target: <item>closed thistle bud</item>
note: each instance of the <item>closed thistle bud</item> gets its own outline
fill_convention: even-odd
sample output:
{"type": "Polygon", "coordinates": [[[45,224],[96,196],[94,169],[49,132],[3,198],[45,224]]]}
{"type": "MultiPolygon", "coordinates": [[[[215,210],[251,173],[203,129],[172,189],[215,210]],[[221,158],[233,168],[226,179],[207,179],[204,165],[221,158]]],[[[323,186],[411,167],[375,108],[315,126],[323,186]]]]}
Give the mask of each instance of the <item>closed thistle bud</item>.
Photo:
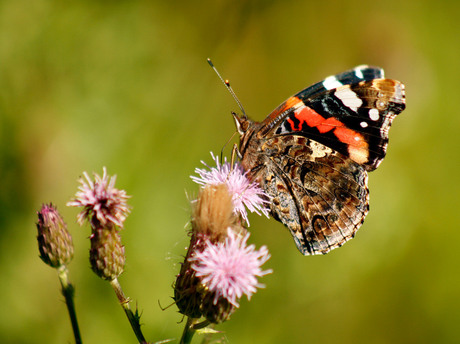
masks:
{"type": "Polygon", "coordinates": [[[121,238],[115,226],[103,228],[93,229],[90,238],[91,243],[90,256],[90,261],[92,269],[99,277],[110,281],[119,277],[123,271],[125,262],[125,256],[124,247],[121,243],[121,238]]]}
{"type": "Polygon", "coordinates": [[[41,209],[38,213],[38,221],[37,225],[38,235],[37,237],[40,254],[40,258],[48,265],[54,268],[58,268],[64,265],[69,264],[73,257],[74,250],[72,238],[63,219],[54,206],[51,204],[43,204],[41,209]]]}

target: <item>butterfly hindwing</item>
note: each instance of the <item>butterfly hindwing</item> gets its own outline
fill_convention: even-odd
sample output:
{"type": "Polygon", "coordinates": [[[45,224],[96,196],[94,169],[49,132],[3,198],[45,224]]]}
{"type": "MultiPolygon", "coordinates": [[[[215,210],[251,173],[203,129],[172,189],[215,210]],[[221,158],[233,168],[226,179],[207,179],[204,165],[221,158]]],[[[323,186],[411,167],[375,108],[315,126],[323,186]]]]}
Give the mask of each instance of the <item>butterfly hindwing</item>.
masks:
{"type": "Polygon", "coordinates": [[[323,254],[351,239],[364,220],[368,210],[367,172],[359,165],[338,153],[304,137],[291,135],[269,139],[263,145],[263,149],[272,152],[266,163],[266,172],[260,183],[268,194],[272,195],[271,212],[274,217],[285,224],[289,229],[299,250],[304,254],[323,254]]]}

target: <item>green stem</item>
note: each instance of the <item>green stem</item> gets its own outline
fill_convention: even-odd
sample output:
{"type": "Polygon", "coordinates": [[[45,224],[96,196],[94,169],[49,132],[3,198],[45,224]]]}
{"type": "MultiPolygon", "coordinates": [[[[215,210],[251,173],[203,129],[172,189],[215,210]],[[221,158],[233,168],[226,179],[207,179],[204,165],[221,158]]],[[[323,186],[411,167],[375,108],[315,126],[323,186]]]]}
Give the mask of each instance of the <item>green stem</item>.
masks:
{"type": "Polygon", "coordinates": [[[185,325],[181,340],[180,339],[180,344],[187,344],[191,343],[192,338],[195,333],[195,329],[193,329],[193,324],[196,319],[188,317],[185,325]]]}
{"type": "Polygon", "coordinates": [[[200,323],[199,323],[197,318],[192,318],[188,317],[187,320],[180,342],[180,344],[187,344],[191,343],[193,337],[196,331],[205,327],[209,325],[209,321],[206,320],[200,323]]]}
{"type": "Polygon", "coordinates": [[[76,344],[81,344],[82,342],[78,324],[74,302],[74,289],[73,285],[69,282],[68,277],[68,272],[66,267],[64,265],[58,268],[58,274],[61,285],[61,292],[65,299],[71,322],[73,330],[75,340],[76,344]]]}
{"type": "Polygon", "coordinates": [[[112,280],[111,279],[110,283],[113,288],[120,303],[127,316],[133,330],[140,344],[148,344],[144,337],[144,336],[141,330],[139,321],[139,317],[136,311],[135,315],[130,308],[129,303],[130,302],[129,298],[126,298],[122,290],[121,286],[116,278],[112,280]]]}

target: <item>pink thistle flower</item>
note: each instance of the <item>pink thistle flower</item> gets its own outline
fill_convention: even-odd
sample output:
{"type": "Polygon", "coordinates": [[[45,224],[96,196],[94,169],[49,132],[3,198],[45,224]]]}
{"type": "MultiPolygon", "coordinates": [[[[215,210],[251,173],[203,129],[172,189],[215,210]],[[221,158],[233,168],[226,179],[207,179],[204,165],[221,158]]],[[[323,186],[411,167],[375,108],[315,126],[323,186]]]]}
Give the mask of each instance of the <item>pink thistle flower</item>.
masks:
{"type": "Polygon", "coordinates": [[[130,211],[126,202],[129,197],[124,190],[119,190],[114,187],[116,179],[116,176],[109,177],[104,166],[102,178],[94,172],[95,179],[93,182],[85,171],[83,174],[86,179],[79,178],[80,185],[74,199],[66,204],[67,206],[84,207],[78,216],[78,223],[82,226],[85,220],[97,220],[103,226],[113,224],[121,228],[123,227],[123,223],[130,211]]]}
{"type": "Polygon", "coordinates": [[[192,263],[192,267],[196,272],[196,276],[201,278],[201,283],[207,287],[210,291],[216,293],[213,302],[215,306],[219,299],[223,297],[236,307],[239,307],[238,300],[245,294],[249,301],[256,288],[263,288],[264,285],[258,283],[257,278],[272,272],[272,270],[261,271],[261,267],[270,257],[268,250],[264,245],[257,251],[254,245],[247,246],[248,234],[242,237],[235,234],[229,227],[228,236],[224,242],[214,244],[207,240],[204,250],[196,252],[194,256],[189,259],[192,263]]]}
{"type": "Polygon", "coordinates": [[[269,197],[259,186],[256,182],[251,182],[247,177],[247,172],[236,162],[232,167],[225,157],[223,165],[219,162],[219,158],[211,152],[211,156],[216,163],[216,167],[209,167],[206,163],[202,162],[209,170],[196,168],[195,171],[200,177],[191,176],[192,180],[201,185],[211,184],[209,185],[226,184],[232,197],[235,213],[239,213],[246,223],[249,225],[249,222],[246,209],[259,215],[263,214],[268,217],[269,211],[267,207],[269,197]]]}

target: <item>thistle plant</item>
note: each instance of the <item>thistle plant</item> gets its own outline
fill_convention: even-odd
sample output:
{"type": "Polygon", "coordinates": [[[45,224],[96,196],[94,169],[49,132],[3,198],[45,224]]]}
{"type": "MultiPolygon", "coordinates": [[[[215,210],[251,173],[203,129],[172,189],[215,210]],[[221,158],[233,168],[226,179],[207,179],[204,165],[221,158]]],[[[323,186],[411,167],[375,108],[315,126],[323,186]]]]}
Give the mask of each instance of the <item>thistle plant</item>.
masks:
{"type": "Polygon", "coordinates": [[[71,262],[74,252],[72,238],[62,217],[57,210],[57,208],[51,204],[43,204],[40,211],[37,212],[38,218],[37,226],[38,234],[37,238],[40,255],[40,257],[44,263],[57,270],[61,286],[61,292],[65,300],[72,326],[76,344],[82,343],[74,302],[74,286],[69,282],[67,265],[71,262]]]}
{"type": "Polygon", "coordinates": [[[219,324],[229,319],[231,315],[239,306],[239,299],[245,294],[249,300],[254,292],[263,286],[256,279],[272,271],[270,270],[262,271],[261,266],[270,256],[265,245],[257,251],[254,245],[246,245],[249,235],[244,225],[249,225],[246,208],[259,214],[268,215],[268,209],[264,206],[268,203],[266,194],[254,183],[250,182],[242,168],[236,164],[232,165],[225,160],[223,164],[213,155],[216,168],[195,169],[199,177],[192,176],[193,180],[202,186],[196,200],[192,202],[191,241],[174,288],[175,293],[174,297],[180,313],[188,317],[180,343],[190,343],[194,333],[210,324],[219,324]]]}
{"type": "MultiPolygon", "coordinates": [[[[264,287],[257,279],[273,271],[261,269],[270,256],[265,245],[257,250],[254,245],[248,244],[249,234],[246,227],[249,226],[248,211],[268,216],[268,196],[254,183],[249,181],[243,169],[237,164],[231,164],[225,160],[221,165],[218,158],[212,155],[216,167],[196,168],[197,175],[191,178],[200,185],[197,198],[191,202],[190,243],[179,273],[174,284],[174,300],[179,310],[187,319],[180,343],[190,343],[196,332],[212,332],[211,327],[228,320],[239,307],[239,301],[245,295],[249,300],[258,288],[264,287]]],[[[95,174],[93,179],[85,171],[79,181],[80,185],[74,198],[66,205],[81,208],[76,220],[81,226],[88,224],[91,230],[89,257],[91,268],[96,275],[110,283],[129,321],[139,343],[147,343],[141,330],[139,313],[130,309],[130,299],[125,296],[118,279],[125,269],[125,249],[121,241],[125,221],[130,212],[127,202],[129,198],[125,191],[115,188],[116,176],[110,177],[104,167],[102,176],[95,174]]],[[[67,267],[73,256],[72,239],[62,218],[53,205],[44,205],[38,215],[38,241],[41,260],[58,270],[72,322],[76,343],[81,343],[73,300],[73,287],[67,280],[67,267]]],[[[156,343],[167,343],[169,339],[156,343]]]]}
{"type": "Polygon", "coordinates": [[[90,225],[91,229],[90,242],[91,240],[90,259],[91,267],[95,274],[110,283],[115,292],[119,302],[126,314],[139,343],[147,343],[140,327],[140,317],[137,308],[134,314],[129,305],[130,300],[125,295],[117,278],[123,273],[125,261],[125,251],[121,241],[120,233],[123,228],[124,222],[130,211],[127,202],[128,197],[124,190],[115,189],[116,176],[109,177],[105,168],[103,168],[103,175],[94,174],[94,182],[85,171],[84,178],[79,179],[80,185],[79,190],[73,200],[67,203],[68,206],[81,207],[82,211],[78,214],[78,221],[81,226],[86,222],[90,225]]]}

